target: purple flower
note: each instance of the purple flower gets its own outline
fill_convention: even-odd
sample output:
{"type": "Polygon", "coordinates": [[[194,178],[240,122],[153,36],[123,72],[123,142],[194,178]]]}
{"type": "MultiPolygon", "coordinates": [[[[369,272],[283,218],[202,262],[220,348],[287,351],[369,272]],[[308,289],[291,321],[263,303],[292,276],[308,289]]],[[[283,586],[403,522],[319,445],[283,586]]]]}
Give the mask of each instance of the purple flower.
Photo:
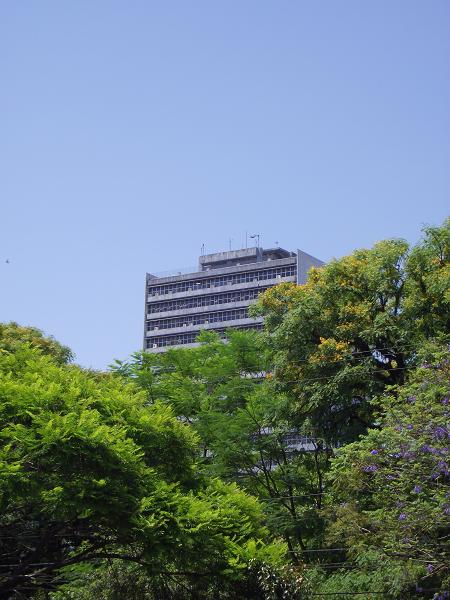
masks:
{"type": "Polygon", "coordinates": [[[402,521],[406,520],[407,516],[406,513],[400,513],[399,518],[400,521],[402,521]]]}
{"type": "Polygon", "coordinates": [[[449,506],[445,506],[443,512],[443,514],[448,515],[450,515],[450,508],[449,506]]]}
{"type": "Polygon", "coordinates": [[[450,397],[448,396],[447,396],[443,398],[442,403],[444,405],[448,405],[450,400],[450,397]]]}
{"type": "Polygon", "coordinates": [[[416,453],[412,451],[408,451],[403,453],[403,457],[408,459],[415,458],[416,454],[416,453]]]}
{"type": "Polygon", "coordinates": [[[448,432],[446,428],[442,426],[437,426],[434,430],[435,437],[438,439],[444,439],[448,434],[448,432]]]}
{"type": "Polygon", "coordinates": [[[413,404],[416,400],[416,396],[412,395],[414,396],[410,396],[407,398],[407,402],[410,404],[413,404]]]}
{"type": "Polygon", "coordinates": [[[422,487],[419,485],[415,485],[413,489],[413,492],[416,493],[420,493],[422,491],[422,487]]]}
{"type": "Polygon", "coordinates": [[[374,450],[371,450],[370,454],[372,455],[376,455],[380,452],[376,449],[372,449],[374,450]]]}
{"type": "Polygon", "coordinates": [[[388,480],[391,480],[395,479],[395,476],[390,474],[386,476],[387,481],[388,480]]]}
{"type": "Polygon", "coordinates": [[[427,567],[427,571],[428,573],[432,573],[434,569],[433,565],[432,564],[428,564],[427,567]]]}
{"type": "Polygon", "coordinates": [[[363,471],[366,472],[374,472],[378,470],[378,467],[375,465],[370,465],[363,467],[363,471]]]}
{"type": "Polygon", "coordinates": [[[439,461],[438,466],[440,470],[440,472],[446,475],[450,474],[449,473],[448,467],[445,461],[439,461]]]}
{"type": "Polygon", "coordinates": [[[411,424],[409,424],[405,427],[409,430],[412,430],[413,429],[413,425],[411,424]]]}

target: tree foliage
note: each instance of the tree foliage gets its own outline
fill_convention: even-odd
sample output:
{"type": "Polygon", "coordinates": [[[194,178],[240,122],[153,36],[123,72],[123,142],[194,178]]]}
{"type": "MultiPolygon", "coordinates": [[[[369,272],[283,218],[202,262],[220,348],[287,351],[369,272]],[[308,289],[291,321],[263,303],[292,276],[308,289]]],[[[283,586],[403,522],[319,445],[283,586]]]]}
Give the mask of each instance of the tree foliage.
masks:
{"type": "Polygon", "coordinates": [[[372,420],[371,398],[382,393],[387,385],[402,384],[421,342],[448,330],[450,276],[449,271],[450,247],[450,220],[440,228],[428,228],[421,243],[410,251],[406,242],[395,240],[382,241],[369,250],[361,250],[318,269],[311,269],[306,285],[283,284],[267,290],[262,296],[256,311],[267,319],[266,342],[271,351],[275,380],[279,389],[290,395],[292,417],[296,416],[299,425],[335,444],[351,441],[366,430],[372,420]]]}
{"type": "Polygon", "coordinates": [[[390,389],[383,397],[374,402],[381,419],[377,429],[372,429],[360,440],[340,450],[329,475],[333,496],[330,506],[328,535],[331,541],[347,545],[349,555],[356,557],[375,551],[386,560],[405,563],[421,574],[423,581],[420,587],[432,587],[448,583],[450,559],[450,490],[449,486],[450,404],[450,357],[447,347],[441,350],[427,346],[421,353],[422,365],[413,371],[406,385],[390,389]]]}
{"type": "Polygon", "coordinates": [[[22,594],[30,596],[36,589],[53,589],[67,577],[69,567],[82,564],[99,564],[105,559],[118,559],[142,565],[148,574],[160,577],[238,577],[245,572],[250,558],[275,564],[282,562],[284,546],[266,544],[267,535],[259,502],[236,487],[200,475],[197,466],[197,436],[191,428],[174,417],[170,407],[160,402],[148,405],[146,392],[112,375],[89,372],[74,366],[60,365],[53,357],[26,343],[0,353],[0,553],[3,567],[0,576],[0,599],[22,594]]]}
{"type": "Polygon", "coordinates": [[[7,323],[0,323],[0,351],[7,351],[12,352],[16,349],[20,348],[23,344],[28,344],[39,349],[44,354],[51,356],[54,362],[58,364],[65,364],[71,362],[74,358],[72,351],[68,347],[61,344],[51,336],[45,336],[42,331],[34,327],[25,327],[13,322],[7,323]]]}
{"type": "Polygon", "coordinates": [[[292,444],[297,432],[288,418],[287,399],[285,395],[274,393],[269,374],[266,370],[267,362],[260,338],[256,332],[229,332],[228,344],[224,344],[217,335],[211,333],[201,334],[199,348],[186,349],[180,348],[155,355],[137,353],[126,363],[117,362],[113,370],[120,376],[133,379],[145,388],[150,403],[159,398],[172,408],[177,416],[190,424],[200,438],[203,472],[209,476],[217,476],[228,481],[234,481],[259,498],[264,505],[268,526],[285,537],[291,556],[297,563],[297,548],[304,550],[316,544],[319,524],[313,514],[321,507],[323,468],[328,459],[320,440],[310,439],[308,453],[292,444]]]}

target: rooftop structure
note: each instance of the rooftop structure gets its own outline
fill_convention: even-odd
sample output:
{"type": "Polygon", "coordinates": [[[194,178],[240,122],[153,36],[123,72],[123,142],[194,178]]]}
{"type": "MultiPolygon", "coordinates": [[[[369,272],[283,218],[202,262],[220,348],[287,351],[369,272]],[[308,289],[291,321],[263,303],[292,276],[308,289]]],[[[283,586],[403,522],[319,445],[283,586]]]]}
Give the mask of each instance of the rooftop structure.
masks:
{"type": "Polygon", "coordinates": [[[301,284],[306,282],[307,273],[310,267],[323,265],[321,261],[300,250],[293,252],[278,247],[267,249],[254,247],[243,249],[204,255],[200,256],[197,271],[162,277],[150,274],[146,276],[146,295],[144,349],[150,352],[160,352],[174,346],[197,346],[196,339],[199,333],[205,329],[224,334],[227,329],[261,329],[263,321],[261,317],[253,318],[248,315],[248,307],[257,300],[260,293],[284,280],[301,284]]]}

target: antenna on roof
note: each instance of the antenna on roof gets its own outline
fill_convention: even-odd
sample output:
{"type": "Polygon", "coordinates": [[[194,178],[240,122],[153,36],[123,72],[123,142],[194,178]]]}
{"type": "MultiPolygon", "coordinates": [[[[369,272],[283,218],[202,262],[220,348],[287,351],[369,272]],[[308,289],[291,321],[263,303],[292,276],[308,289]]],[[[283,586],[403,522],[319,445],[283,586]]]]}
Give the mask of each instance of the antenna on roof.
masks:
{"type": "Polygon", "coordinates": [[[201,256],[204,256],[205,252],[205,244],[203,243],[201,247],[201,256]]]}
{"type": "Polygon", "coordinates": [[[250,235],[251,240],[252,239],[256,239],[257,246],[258,250],[260,246],[260,234],[253,234],[255,235],[250,235]]]}

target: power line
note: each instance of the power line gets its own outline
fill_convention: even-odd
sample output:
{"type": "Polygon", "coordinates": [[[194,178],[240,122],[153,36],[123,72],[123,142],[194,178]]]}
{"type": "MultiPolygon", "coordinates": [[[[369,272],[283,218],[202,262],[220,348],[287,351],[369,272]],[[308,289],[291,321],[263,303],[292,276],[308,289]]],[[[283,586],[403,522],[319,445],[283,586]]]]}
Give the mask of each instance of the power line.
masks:
{"type": "MultiPolygon", "coordinates": [[[[330,380],[335,378],[338,374],[320,377],[306,378],[300,377],[294,380],[281,380],[278,382],[284,384],[289,383],[302,383],[314,381],[325,380],[330,380]]],[[[417,367],[413,366],[406,366],[404,367],[386,368],[382,368],[372,371],[372,374],[379,374],[386,371],[390,372],[399,371],[403,371],[413,369],[417,367]]],[[[225,381],[223,385],[227,386],[228,389],[242,389],[243,385],[234,385],[229,386],[225,381]]],[[[242,383],[253,380],[246,379],[242,379],[242,383]]],[[[365,372],[364,375],[368,375],[365,372]]],[[[257,379],[252,381],[258,381],[257,379]]]]}
{"type": "MultiPolygon", "coordinates": [[[[411,344],[411,346],[407,345],[408,346],[401,346],[396,349],[392,347],[388,347],[376,348],[369,350],[354,351],[350,351],[349,355],[336,360],[335,363],[350,360],[356,356],[354,355],[367,355],[360,358],[356,358],[355,360],[363,361],[367,358],[372,358],[377,360],[376,356],[373,356],[377,353],[381,353],[385,351],[392,353],[396,353],[400,350],[408,350],[417,352],[411,344]]],[[[292,364],[305,363],[310,362],[310,359],[303,359],[299,358],[292,364]]]]}
{"type": "MultiPolygon", "coordinates": [[[[366,351],[362,351],[352,352],[350,356],[346,356],[335,360],[334,363],[353,360],[359,361],[363,361],[367,359],[373,358],[375,360],[379,360],[374,356],[377,352],[388,351],[392,352],[392,348],[382,348],[366,351]],[[361,355],[366,354],[368,356],[354,357],[355,354],[361,355]]],[[[291,364],[306,363],[310,362],[310,358],[308,359],[298,359],[291,364]]],[[[169,372],[174,372],[172,371],[163,371],[162,373],[163,375],[169,372]]],[[[258,373],[262,373],[265,371],[258,371],[258,373]]],[[[243,381],[248,380],[244,378],[243,381]]]]}
{"type": "MultiPolygon", "coordinates": [[[[394,353],[398,354],[398,352],[408,350],[412,352],[416,352],[415,348],[411,345],[412,346],[401,346],[396,348],[392,346],[390,347],[375,348],[370,350],[356,351],[349,350],[348,356],[343,357],[335,362],[353,358],[356,355],[368,355],[367,358],[376,358],[375,354],[385,352],[394,353]]],[[[302,359],[300,358],[295,361],[294,365],[301,362],[309,362],[310,359],[302,359]]]]}
{"type": "MultiPolygon", "coordinates": [[[[316,592],[310,592],[309,595],[312,596],[325,596],[346,595],[380,595],[391,596],[388,592],[375,591],[353,592],[355,591],[349,592],[342,591],[340,592],[322,592],[324,593],[316,592]]],[[[440,588],[422,588],[420,593],[431,592],[445,592],[449,590],[443,590],[440,588]]]]}
{"type": "MultiPolygon", "coordinates": [[[[325,380],[329,380],[333,379],[337,376],[335,374],[330,376],[319,377],[309,378],[303,378],[299,377],[298,379],[294,380],[281,380],[280,383],[302,383],[312,381],[325,380]]],[[[395,371],[399,371],[410,370],[416,367],[411,366],[406,367],[382,368],[373,371],[373,374],[378,374],[384,371],[388,371],[390,372],[395,371]]]]}
{"type": "Polygon", "coordinates": [[[309,595],[312,596],[325,596],[346,595],[386,595],[384,596],[390,595],[386,592],[371,591],[368,591],[364,592],[336,592],[320,593],[316,593],[310,592],[309,595]]]}
{"type": "Polygon", "coordinates": [[[289,550],[287,551],[290,553],[300,554],[303,553],[322,553],[329,552],[344,551],[348,551],[348,548],[326,548],[324,549],[302,549],[297,551],[289,550]]]}
{"type": "Polygon", "coordinates": [[[327,494],[329,494],[332,492],[324,492],[318,493],[305,494],[293,495],[282,496],[262,497],[258,496],[258,499],[262,501],[267,502],[288,499],[296,499],[314,497],[320,497],[327,494]]]}

